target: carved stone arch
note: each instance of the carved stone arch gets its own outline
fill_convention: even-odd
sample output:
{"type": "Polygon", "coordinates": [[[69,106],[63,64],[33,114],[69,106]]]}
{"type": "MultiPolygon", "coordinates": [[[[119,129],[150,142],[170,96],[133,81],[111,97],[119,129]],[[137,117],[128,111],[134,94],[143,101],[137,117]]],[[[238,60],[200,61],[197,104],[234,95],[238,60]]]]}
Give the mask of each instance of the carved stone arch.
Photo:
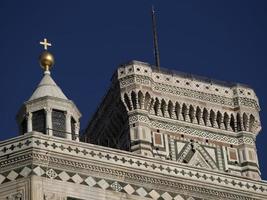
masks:
{"type": "Polygon", "coordinates": [[[159,112],[160,103],[158,98],[155,99],[154,108],[154,112],[156,116],[157,114],[158,116],[159,112]]]}
{"type": "Polygon", "coordinates": [[[124,100],[127,110],[130,111],[132,110],[132,106],[130,100],[130,99],[127,93],[124,93],[124,100]]]}
{"type": "Polygon", "coordinates": [[[237,131],[242,131],[242,125],[243,127],[242,122],[241,118],[240,113],[237,113],[236,119],[236,123],[237,131]]]}
{"type": "Polygon", "coordinates": [[[248,115],[245,113],[243,113],[243,127],[245,131],[248,131],[248,115]]]}
{"type": "Polygon", "coordinates": [[[201,119],[202,116],[200,115],[202,114],[201,110],[199,106],[197,106],[196,111],[196,119],[198,124],[201,124],[202,117],[201,119]]]}
{"type": "Polygon", "coordinates": [[[170,118],[173,118],[174,112],[174,106],[171,100],[169,100],[168,103],[168,113],[170,118]]]}
{"type": "Polygon", "coordinates": [[[133,109],[137,109],[137,96],[135,91],[132,91],[131,93],[131,97],[133,108],[133,109]]]}
{"type": "Polygon", "coordinates": [[[149,105],[151,102],[151,97],[149,93],[147,91],[145,94],[144,107],[145,110],[148,110],[150,105],[149,105]]]}
{"type": "Polygon", "coordinates": [[[225,111],[223,121],[225,130],[228,130],[229,128],[230,119],[228,113],[226,112],[225,111]]]}
{"type": "Polygon", "coordinates": [[[222,115],[220,111],[217,111],[216,120],[218,128],[221,129],[222,127],[223,116],[222,115]]]}
{"type": "Polygon", "coordinates": [[[236,131],[235,122],[236,124],[235,119],[235,118],[233,114],[231,114],[230,121],[230,126],[232,131],[235,132],[236,131]]]}
{"type": "Polygon", "coordinates": [[[203,121],[205,126],[207,126],[208,122],[208,118],[209,114],[207,109],[205,107],[203,110],[203,116],[202,114],[203,121]]]}
{"type": "Polygon", "coordinates": [[[175,104],[175,111],[176,119],[179,120],[180,120],[181,108],[180,104],[177,102],[175,104]]]}
{"type": "Polygon", "coordinates": [[[188,113],[189,111],[187,105],[184,103],[183,102],[182,108],[182,112],[183,120],[186,121],[187,121],[188,113]]]}
{"type": "Polygon", "coordinates": [[[195,110],[193,106],[191,104],[189,107],[189,114],[190,122],[193,123],[195,122],[195,110]]]}
{"type": "Polygon", "coordinates": [[[252,132],[254,131],[255,121],[255,117],[251,114],[249,118],[249,131],[252,132]]]}
{"type": "Polygon", "coordinates": [[[212,108],[210,111],[210,117],[209,118],[211,127],[215,127],[215,113],[212,108]]]}
{"type": "Polygon", "coordinates": [[[142,92],[140,90],[138,93],[138,108],[140,109],[144,109],[144,96],[142,92]]]}
{"type": "Polygon", "coordinates": [[[163,98],[161,101],[161,103],[160,107],[162,116],[165,117],[166,116],[167,106],[166,102],[163,98]]]}

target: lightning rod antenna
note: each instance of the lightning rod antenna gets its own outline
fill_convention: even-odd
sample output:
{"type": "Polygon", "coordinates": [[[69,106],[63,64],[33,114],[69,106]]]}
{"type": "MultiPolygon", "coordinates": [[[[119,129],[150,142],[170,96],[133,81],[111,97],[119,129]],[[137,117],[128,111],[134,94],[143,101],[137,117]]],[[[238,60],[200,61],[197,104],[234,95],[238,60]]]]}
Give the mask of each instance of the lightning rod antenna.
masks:
{"type": "Polygon", "coordinates": [[[152,16],[152,21],[153,37],[154,50],[155,64],[158,70],[160,70],[160,58],[159,54],[158,39],[157,31],[156,22],[156,17],[154,7],[152,4],[152,8],[151,12],[152,16]]]}

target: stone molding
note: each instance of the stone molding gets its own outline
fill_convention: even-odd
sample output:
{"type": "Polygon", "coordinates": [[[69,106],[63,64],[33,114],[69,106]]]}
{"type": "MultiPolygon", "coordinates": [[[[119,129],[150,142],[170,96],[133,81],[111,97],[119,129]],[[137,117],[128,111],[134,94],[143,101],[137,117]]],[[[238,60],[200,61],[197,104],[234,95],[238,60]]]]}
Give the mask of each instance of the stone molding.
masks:
{"type": "Polygon", "coordinates": [[[23,136],[8,140],[0,143],[0,185],[5,183],[6,179],[10,180],[14,180],[18,177],[30,174],[31,168],[27,169],[22,172],[18,172],[18,169],[22,167],[19,163],[31,160],[32,164],[50,167],[54,166],[53,170],[64,169],[67,171],[74,171],[82,175],[86,175],[88,171],[92,171],[102,177],[108,177],[119,178],[122,180],[133,181],[137,184],[154,184],[160,188],[172,187],[179,188],[192,188],[188,191],[203,192],[207,195],[213,195],[220,194],[223,198],[234,199],[254,199],[245,196],[248,193],[253,193],[253,195],[267,198],[267,184],[262,181],[255,181],[243,178],[239,176],[229,175],[214,170],[210,170],[193,167],[175,162],[146,157],[123,151],[112,149],[94,145],[65,140],[36,133],[30,133],[23,136]],[[243,195],[232,196],[237,191],[243,195]]]}
{"type": "Polygon", "coordinates": [[[147,124],[152,128],[164,130],[169,132],[183,134],[207,139],[219,142],[236,145],[244,144],[255,145],[255,139],[252,137],[242,136],[242,137],[235,135],[231,136],[206,130],[197,129],[195,128],[176,123],[168,122],[167,124],[166,120],[161,120],[152,118],[145,115],[137,114],[130,115],[129,122],[131,124],[138,122],[142,122],[147,124]]]}
{"type": "Polygon", "coordinates": [[[144,175],[139,175],[131,173],[122,173],[118,170],[109,169],[104,167],[96,167],[90,164],[90,170],[95,170],[99,173],[97,177],[95,173],[83,173],[70,171],[53,167],[41,165],[27,165],[18,170],[7,171],[8,177],[17,176],[11,179],[6,178],[4,183],[2,185],[11,181],[15,181],[32,176],[38,176],[47,179],[58,181],[57,185],[61,182],[67,182],[75,184],[79,184],[84,186],[100,188],[104,190],[108,190],[125,193],[131,195],[136,195],[142,197],[154,199],[158,200],[162,199],[167,200],[186,199],[188,196],[191,197],[206,199],[224,199],[254,200],[261,199],[261,197],[251,198],[253,197],[248,197],[248,194],[236,194],[230,190],[226,192],[215,189],[207,189],[208,185],[197,186],[192,183],[183,184],[177,181],[170,180],[166,180],[163,178],[157,178],[144,175]],[[113,172],[113,177],[109,175],[113,172]]]}
{"type": "Polygon", "coordinates": [[[130,75],[119,79],[121,88],[125,88],[131,85],[136,83],[147,86],[151,87],[152,91],[159,92],[163,92],[168,94],[187,98],[191,98],[200,101],[208,102],[231,107],[233,108],[241,105],[244,106],[258,110],[260,109],[259,105],[257,100],[246,97],[232,97],[232,98],[214,94],[208,93],[206,93],[202,91],[198,91],[186,88],[179,87],[162,83],[158,83],[156,82],[151,78],[147,76],[133,74],[135,75],[130,75]]]}

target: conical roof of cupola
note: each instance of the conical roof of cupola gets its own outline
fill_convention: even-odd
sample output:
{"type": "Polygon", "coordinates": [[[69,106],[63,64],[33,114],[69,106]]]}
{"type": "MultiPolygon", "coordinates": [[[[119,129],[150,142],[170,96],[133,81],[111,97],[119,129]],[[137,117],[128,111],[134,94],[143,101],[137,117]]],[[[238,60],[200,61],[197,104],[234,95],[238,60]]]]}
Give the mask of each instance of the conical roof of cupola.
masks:
{"type": "Polygon", "coordinates": [[[37,99],[43,97],[47,96],[54,97],[66,100],[68,100],[68,99],[62,91],[55,82],[50,75],[50,73],[44,73],[44,76],[35,90],[29,100],[29,101],[37,99]]]}

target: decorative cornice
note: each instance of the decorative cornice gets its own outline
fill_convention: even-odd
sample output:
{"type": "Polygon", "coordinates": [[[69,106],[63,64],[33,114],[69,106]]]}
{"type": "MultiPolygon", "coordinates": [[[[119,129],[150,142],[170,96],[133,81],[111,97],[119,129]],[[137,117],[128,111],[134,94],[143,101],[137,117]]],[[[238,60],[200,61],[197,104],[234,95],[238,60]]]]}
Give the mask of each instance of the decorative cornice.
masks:
{"type": "Polygon", "coordinates": [[[188,98],[196,99],[203,102],[208,102],[222,105],[232,107],[232,108],[240,106],[240,105],[259,110],[260,109],[258,103],[255,99],[251,99],[246,97],[234,97],[232,98],[214,94],[207,93],[200,91],[184,88],[166,84],[162,83],[155,82],[153,79],[147,76],[133,74],[135,75],[129,75],[120,79],[119,78],[121,88],[124,88],[136,83],[151,87],[152,91],[158,92],[162,92],[173,95],[188,98]]]}
{"type": "MultiPolygon", "coordinates": [[[[234,175],[229,175],[216,171],[198,168],[171,161],[162,160],[154,158],[145,157],[128,152],[112,149],[112,151],[108,148],[89,144],[76,142],[48,136],[36,133],[31,133],[18,138],[15,140],[3,142],[0,146],[0,167],[1,181],[2,185],[8,173],[7,169],[14,169],[14,165],[19,167],[18,163],[30,159],[32,154],[33,164],[48,166],[56,165],[70,170],[84,173],[89,169],[99,173],[103,173],[118,177],[125,178],[127,173],[132,173],[128,181],[141,180],[140,184],[153,177],[153,181],[161,188],[161,182],[163,187],[172,187],[183,180],[194,185],[210,185],[209,190],[207,187],[203,188],[193,188],[194,191],[204,190],[208,192],[216,191],[216,188],[220,188],[220,191],[237,190],[241,193],[251,192],[258,195],[267,195],[267,187],[266,183],[257,181],[250,180],[234,175]],[[158,179],[160,177],[164,178],[162,180],[158,179]],[[167,181],[173,180],[173,183],[167,181]]],[[[186,185],[178,187],[183,187],[187,188],[192,186],[186,185]]]]}

